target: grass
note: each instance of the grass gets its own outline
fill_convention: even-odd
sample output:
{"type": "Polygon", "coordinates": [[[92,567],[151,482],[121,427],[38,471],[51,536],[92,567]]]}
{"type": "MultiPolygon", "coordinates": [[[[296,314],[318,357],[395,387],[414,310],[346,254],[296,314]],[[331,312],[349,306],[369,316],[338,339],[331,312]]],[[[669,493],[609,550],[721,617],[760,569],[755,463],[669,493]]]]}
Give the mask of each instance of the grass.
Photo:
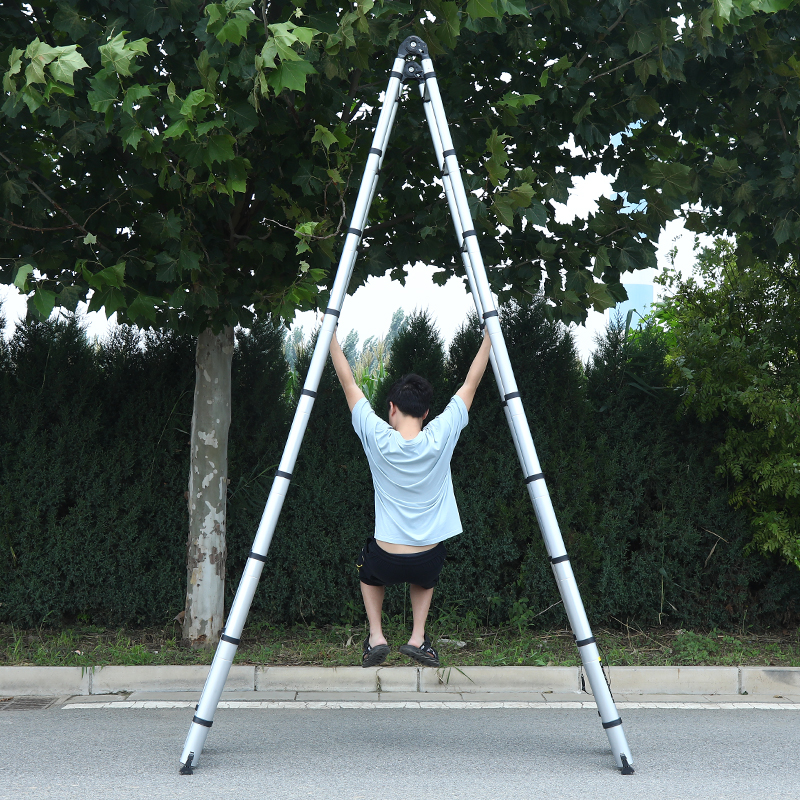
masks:
{"type": "MultiPolygon", "coordinates": [[[[53,630],[44,628],[28,630],[0,624],[0,665],[74,666],[210,664],[214,651],[188,649],[180,644],[180,627],[176,624],[164,628],[112,629],[85,625],[53,630]]],[[[618,628],[601,628],[594,631],[601,653],[611,666],[719,665],[724,666],[800,666],[800,630],[761,634],[638,628],[621,623],[618,628]]],[[[574,666],[580,663],[570,630],[534,630],[517,625],[496,629],[452,627],[434,621],[428,628],[444,666],[574,666]]],[[[318,627],[310,626],[278,627],[255,620],[246,627],[234,662],[239,664],[340,666],[359,664],[366,627],[351,625],[318,627]]],[[[389,643],[398,646],[406,641],[409,632],[400,619],[388,620],[384,628],[389,643]]],[[[408,665],[410,661],[394,650],[386,664],[408,665]]]]}

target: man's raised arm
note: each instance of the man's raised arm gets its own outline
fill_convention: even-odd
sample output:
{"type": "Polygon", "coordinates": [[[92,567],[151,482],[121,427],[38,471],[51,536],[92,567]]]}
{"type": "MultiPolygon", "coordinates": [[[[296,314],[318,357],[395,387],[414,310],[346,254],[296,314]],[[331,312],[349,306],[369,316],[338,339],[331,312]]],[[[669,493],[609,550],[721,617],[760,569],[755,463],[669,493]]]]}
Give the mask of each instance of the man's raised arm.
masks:
{"type": "Polygon", "coordinates": [[[349,363],[338,342],[335,330],[330,345],[330,352],[336,373],[345,394],[349,409],[352,410],[358,401],[364,397],[363,393],[356,383],[351,369],[349,363]]]}
{"type": "Polygon", "coordinates": [[[470,409],[474,396],[488,363],[491,346],[491,341],[487,331],[485,332],[482,344],[472,363],[464,383],[456,393],[462,400],[468,410],[470,409]]]}

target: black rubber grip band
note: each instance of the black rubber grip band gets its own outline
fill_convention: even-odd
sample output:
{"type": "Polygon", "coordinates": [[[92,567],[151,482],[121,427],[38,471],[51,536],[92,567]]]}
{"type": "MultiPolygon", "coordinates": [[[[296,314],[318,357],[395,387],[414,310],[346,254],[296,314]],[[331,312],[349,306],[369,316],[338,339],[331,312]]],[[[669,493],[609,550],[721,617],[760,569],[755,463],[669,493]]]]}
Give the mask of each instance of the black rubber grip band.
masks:
{"type": "Polygon", "coordinates": [[[587,645],[596,643],[596,639],[593,636],[583,640],[576,640],[576,645],[579,647],[583,647],[587,645]]]}
{"type": "Polygon", "coordinates": [[[310,397],[314,400],[317,396],[317,393],[313,391],[304,388],[301,392],[301,395],[305,395],[310,397]]]}
{"type": "Polygon", "coordinates": [[[267,562],[267,556],[256,553],[252,551],[248,554],[248,558],[249,558],[265,563],[267,562]]]}
{"type": "Polygon", "coordinates": [[[569,561],[569,556],[567,555],[557,557],[549,559],[553,565],[564,562],[569,561]]]}
{"type": "Polygon", "coordinates": [[[465,231],[462,235],[462,239],[465,239],[470,236],[477,236],[476,230],[472,229],[471,230],[465,231]]]}
{"type": "Polygon", "coordinates": [[[348,228],[347,231],[348,234],[354,234],[361,238],[363,231],[359,229],[355,228],[348,228]]]}
{"type": "Polygon", "coordinates": [[[277,470],[275,474],[276,477],[279,477],[287,480],[291,480],[292,478],[292,474],[279,470],[277,470]]]}
{"type": "Polygon", "coordinates": [[[445,158],[449,156],[453,156],[457,155],[455,149],[449,149],[444,151],[443,152],[443,158],[445,158]]]}
{"type": "Polygon", "coordinates": [[[605,722],[602,723],[602,727],[605,729],[613,728],[622,724],[621,718],[618,718],[615,720],[607,723],[605,722]]]}
{"type": "Polygon", "coordinates": [[[501,404],[501,407],[505,408],[506,406],[507,408],[507,403],[504,399],[501,404]]]}
{"type": "Polygon", "coordinates": [[[390,78],[398,78],[402,80],[403,78],[403,74],[399,72],[392,70],[390,73],[390,78]]]}
{"type": "Polygon", "coordinates": [[[213,722],[202,719],[195,715],[192,720],[193,722],[208,728],[212,727],[213,722]]]}
{"type": "Polygon", "coordinates": [[[426,80],[435,77],[435,72],[431,71],[423,74],[423,78],[426,80]]]}
{"type": "Polygon", "coordinates": [[[505,395],[505,400],[508,401],[509,399],[520,398],[521,394],[518,392],[513,392],[505,395]]]}
{"type": "Polygon", "coordinates": [[[371,147],[369,150],[369,154],[375,154],[381,157],[383,156],[383,153],[381,149],[371,147]]]}
{"type": "Polygon", "coordinates": [[[544,473],[538,473],[532,475],[525,478],[525,484],[529,484],[533,482],[544,478],[544,473]]]}
{"type": "Polygon", "coordinates": [[[340,315],[340,311],[336,309],[329,307],[327,307],[325,313],[326,315],[330,314],[338,318],[340,315]]]}
{"type": "Polygon", "coordinates": [[[499,316],[498,312],[495,310],[490,310],[492,311],[484,312],[483,315],[484,320],[490,317],[499,316]]]}
{"type": "Polygon", "coordinates": [[[222,641],[230,643],[237,646],[240,644],[240,639],[235,638],[225,635],[227,634],[222,634],[220,638],[222,641]]]}

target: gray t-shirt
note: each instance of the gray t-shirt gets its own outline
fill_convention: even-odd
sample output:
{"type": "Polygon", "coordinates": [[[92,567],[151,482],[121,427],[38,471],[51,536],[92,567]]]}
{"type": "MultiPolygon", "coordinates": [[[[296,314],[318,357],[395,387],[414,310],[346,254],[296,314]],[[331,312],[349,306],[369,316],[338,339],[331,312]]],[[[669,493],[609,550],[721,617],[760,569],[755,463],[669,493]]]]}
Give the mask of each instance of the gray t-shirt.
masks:
{"type": "Polygon", "coordinates": [[[461,431],[468,424],[468,411],[461,398],[454,396],[442,413],[432,421],[412,440],[407,440],[376,415],[365,398],[358,401],[352,412],[352,424],[363,445],[371,470],[375,493],[375,538],[385,542],[420,546],[434,544],[461,533],[462,527],[453,491],[450,461],[461,431]]]}

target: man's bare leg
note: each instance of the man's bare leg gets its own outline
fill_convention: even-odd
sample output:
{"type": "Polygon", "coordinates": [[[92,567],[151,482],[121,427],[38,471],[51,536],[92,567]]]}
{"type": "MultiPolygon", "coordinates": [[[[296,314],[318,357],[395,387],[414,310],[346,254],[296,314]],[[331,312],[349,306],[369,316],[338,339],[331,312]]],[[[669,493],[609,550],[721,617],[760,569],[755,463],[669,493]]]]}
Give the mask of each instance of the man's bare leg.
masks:
{"type": "Polygon", "coordinates": [[[373,586],[360,582],[361,590],[370,628],[369,643],[370,647],[375,647],[382,644],[387,644],[387,641],[383,634],[382,629],[381,615],[385,592],[385,586],[373,586]]]}
{"type": "Polygon", "coordinates": [[[426,589],[416,584],[409,584],[409,591],[412,608],[413,620],[413,628],[411,636],[408,643],[413,646],[420,647],[423,643],[424,639],[426,622],[431,604],[434,588],[426,589]]]}

